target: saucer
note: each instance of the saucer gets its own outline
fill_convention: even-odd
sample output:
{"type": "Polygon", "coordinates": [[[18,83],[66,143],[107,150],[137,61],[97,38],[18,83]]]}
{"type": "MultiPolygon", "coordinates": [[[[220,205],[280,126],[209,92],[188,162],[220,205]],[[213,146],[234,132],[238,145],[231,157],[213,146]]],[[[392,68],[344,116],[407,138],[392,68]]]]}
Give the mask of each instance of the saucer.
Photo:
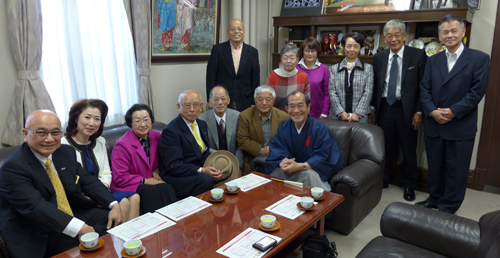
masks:
{"type": "Polygon", "coordinates": [[[321,201],[325,199],[325,195],[323,194],[322,196],[318,198],[312,197],[315,201],[321,201]]]}
{"type": "Polygon", "coordinates": [[[317,205],[313,203],[313,205],[309,208],[307,209],[302,207],[301,203],[299,202],[298,201],[297,206],[300,210],[306,211],[310,211],[313,210],[316,206],[317,205]]]}
{"type": "Polygon", "coordinates": [[[127,258],[137,258],[143,256],[145,254],[146,250],[145,246],[142,246],[140,251],[139,254],[135,255],[136,256],[131,256],[126,253],[125,248],[122,249],[121,253],[122,257],[127,258]]]}
{"type": "Polygon", "coordinates": [[[214,203],[218,203],[224,201],[225,197],[223,195],[222,198],[217,200],[215,199],[211,196],[208,198],[208,201],[214,203]]]}
{"type": "Polygon", "coordinates": [[[100,239],[99,237],[97,245],[95,247],[91,248],[85,248],[81,242],[79,246],[78,246],[81,251],[89,252],[94,251],[100,248],[104,245],[104,241],[101,237],[100,239]]]}
{"type": "Polygon", "coordinates": [[[231,192],[226,189],[228,188],[224,189],[224,191],[227,195],[228,194],[232,195],[240,193],[240,191],[241,191],[239,187],[236,189],[236,191],[231,192]]]}
{"type": "Polygon", "coordinates": [[[270,232],[278,230],[280,228],[280,224],[277,220],[272,228],[265,228],[262,224],[262,222],[259,222],[259,228],[264,231],[270,232]]]}

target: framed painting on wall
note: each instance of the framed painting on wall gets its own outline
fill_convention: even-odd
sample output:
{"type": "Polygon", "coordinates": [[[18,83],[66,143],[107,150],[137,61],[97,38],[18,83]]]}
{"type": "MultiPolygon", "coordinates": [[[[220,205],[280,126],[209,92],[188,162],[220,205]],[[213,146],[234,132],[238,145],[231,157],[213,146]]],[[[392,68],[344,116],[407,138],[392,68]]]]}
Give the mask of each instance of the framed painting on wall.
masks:
{"type": "Polygon", "coordinates": [[[151,29],[151,36],[152,62],[185,61],[199,61],[208,60],[213,45],[218,43],[219,39],[220,11],[220,0],[152,0],[151,29]]]}
{"type": "Polygon", "coordinates": [[[324,0],[283,0],[281,12],[280,16],[287,16],[304,15],[308,15],[321,14],[324,0]]]}

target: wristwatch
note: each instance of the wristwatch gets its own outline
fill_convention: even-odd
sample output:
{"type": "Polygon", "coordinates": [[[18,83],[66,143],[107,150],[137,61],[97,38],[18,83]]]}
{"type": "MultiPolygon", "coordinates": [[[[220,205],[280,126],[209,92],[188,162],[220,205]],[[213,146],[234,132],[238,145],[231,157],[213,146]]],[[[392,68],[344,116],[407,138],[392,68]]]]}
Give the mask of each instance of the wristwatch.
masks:
{"type": "Polygon", "coordinates": [[[306,162],[302,163],[302,170],[306,170],[307,168],[306,162]]]}

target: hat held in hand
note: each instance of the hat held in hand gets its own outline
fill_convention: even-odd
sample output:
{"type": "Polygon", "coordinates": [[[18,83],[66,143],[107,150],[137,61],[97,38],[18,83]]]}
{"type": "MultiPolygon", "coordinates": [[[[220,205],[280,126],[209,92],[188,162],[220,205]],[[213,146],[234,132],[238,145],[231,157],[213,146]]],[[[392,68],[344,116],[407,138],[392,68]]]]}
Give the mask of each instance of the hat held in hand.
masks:
{"type": "Polygon", "coordinates": [[[213,167],[216,169],[221,171],[222,175],[221,179],[213,186],[215,187],[221,185],[227,181],[237,178],[239,170],[239,164],[237,159],[231,152],[223,150],[217,150],[208,156],[203,166],[204,167],[213,167]]]}

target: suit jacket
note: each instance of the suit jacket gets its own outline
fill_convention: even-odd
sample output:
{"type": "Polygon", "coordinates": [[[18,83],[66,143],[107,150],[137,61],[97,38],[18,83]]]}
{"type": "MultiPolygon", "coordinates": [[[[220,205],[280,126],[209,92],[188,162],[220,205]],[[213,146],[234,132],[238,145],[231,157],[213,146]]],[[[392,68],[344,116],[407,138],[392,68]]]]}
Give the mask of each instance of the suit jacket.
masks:
{"type": "MultiPolygon", "coordinates": [[[[244,174],[252,172],[251,166],[251,162],[256,156],[260,155],[260,151],[264,143],[261,119],[257,107],[253,107],[249,108],[240,113],[239,120],[237,139],[239,146],[244,152],[244,174]]],[[[289,118],[288,114],[278,109],[273,107],[271,112],[271,134],[269,142],[273,139],[279,124],[283,121],[289,118]]]]}
{"type": "Polygon", "coordinates": [[[484,95],[486,91],[489,79],[489,64],[490,60],[488,55],[480,51],[470,49],[464,46],[464,50],[458,59],[450,72],[448,72],[447,59],[445,51],[443,51],[430,57],[426,65],[424,75],[420,85],[421,89],[421,100],[425,116],[424,125],[424,133],[430,137],[441,137],[446,140],[467,140],[475,137],[477,130],[477,108],[478,104],[484,95]],[[436,122],[429,114],[438,108],[450,108],[455,116],[450,122],[442,125],[436,122]]]}
{"type": "Polygon", "coordinates": [[[113,170],[112,174],[113,178],[110,189],[114,191],[136,191],[142,179],[152,177],[152,171],[159,167],[158,143],[161,135],[158,131],[149,130],[150,162],[148,159],[142,145],[133,131],[129,130],[118,140],[113,149],[111,157],[111,161],[113,170]]]}
{"type": "Polygon", "coordinates": [[[253,95],[255,88],[260,85],[260,72],[259,57],[257,49],[247,44],[243,43],[238,73],[236,74],[229,41],[213,46],[207,66],[206,81],[206,87],[207,99],[209,99],[210,92],[213,87],[221,85],[227,89],[231,101],[229,105],[231,108],[233,101],[236,101],[236,110],[242,111],[254,104],[253,95]]]}
{"type": "MultiPolygon", "coordinates": [[[[413,116],[417,112],[422,112],[422,108],[420,100],[420,91],[419,87],[424,71],[427,58],[425,51],[411,47],[405,46],[403,54],[401,81],[401,101],[403,106],[405,125],[410,128],[413,128],[412,123],[413,116]]],[[[385,81],[387,73],[387,68],[389,60],[390,48],[374,55],[373,68],[374,66],[374,85],[371,105],[375,107],[377,113],[380,109],[380,104],[382,100],[382,93],[385,85],[385,81]]],[[[376,115],[376,122],[378,122],[380,115],[376,115]]]]}
{"type": "MultiPolygon", "coordinates": [[[[43,257],[47,247],[47,235],[54,231],[61,233],[73,217],[57,209],[57,202],[54,188],[44,167],[32,152],[27,143],[23,143],[7,160],[0,169],[0,216],[1,230],[11,257],[43,257]]],[[[99,180],[83,170],[81,166],[76,160],[75,150],[69,145],[62,145],[52,155],[53,162],[65,191],[70,205],[73,211],[96,208],[94,201],[102,207],[107,207],[115,199],[109,191],[99,180]],[[83,194],[91,198],[92,200],[87,199],[83,194]]]]}
{"type": "MultiPolygon", "coordinates": [[[[178,197],[190,193],[194,185],[195,178],[198,173],[198,169],[203,166],[204,162],[211,152],[207,150],[202,153],[193,135],[180,114],[174,119],[163,129],[158,146],[158,151],[160,154],[160,175],[164,181],[172,185],[178,197]]],[[[199,129],[201,139],[208,148],[208,139],[207,124],[200,119],[196,119],[199,129]]]]}
{"type": "MultiPolygon", "coordinates": [[[[243,169],[243,154],[242,150],[238,147],[237,138],[236,139],[240,112],[232,109],[227,108],[226,111],[225,132],[228,151],[235,155],[239,163],[239,167],[243,169]]],[[[212,150],[219,150],[219,140],[218,129],[220,126],[217,122],[213,109],[208,111],[201,114],[199,118],[207,123],[208,128],[208,132],[209,146],[212,150]]]]}

